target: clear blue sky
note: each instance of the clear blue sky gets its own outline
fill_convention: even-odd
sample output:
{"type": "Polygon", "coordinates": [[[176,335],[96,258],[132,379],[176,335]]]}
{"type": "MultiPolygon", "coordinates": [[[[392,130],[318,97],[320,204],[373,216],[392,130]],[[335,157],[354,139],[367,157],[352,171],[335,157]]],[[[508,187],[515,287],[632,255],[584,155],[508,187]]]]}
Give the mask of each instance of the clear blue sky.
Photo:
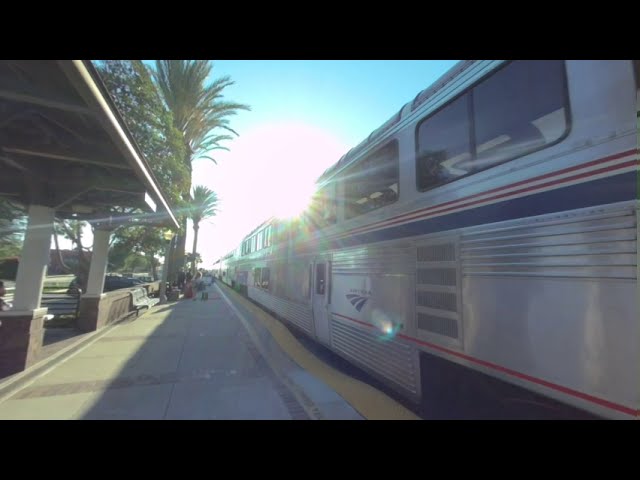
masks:
{"type": "Polygon", "coordinates": [[[241,131],[251,126],[282,120],[293,120],[305,122],[334,133],[351,146],[363,140],[367,135],[390,117],[455,63],[455,61],[350,61],[300,60],[278,61],[259,60],[255,61],[224,61],[214,61],[214,76],[230,75],[236,83],[225,91],[225,96],[232,100],[250,104],[252,108],[252,113],[243,113],[233,121],[233,127],[241,131]]]}
{"type": "MultiPolygon", "coordinates": [[[[239,113],[230,124],[241,136],[225,145],[232,151],[216,153],[217,165],[205,160],[195,161],[193,183],[205,185],[217,192],[221,200],[219,216],[202,225],[197,248],[204,260],[203,268],[211,268],[212,262],[236,246],[243,236],[272,214],[277,206],[294,203],[308,190],[307,185],[351,148],[359,143],[458,61],[349,61],[300,60],[278,61],[237,61],[214,61],[213,77],[230,75],[235,84],[225,90],[225,99],[251,105],[252,111],[239,113]]],[[[192,240],[189,236],[187,246],[191,247],[192,240]]]]}

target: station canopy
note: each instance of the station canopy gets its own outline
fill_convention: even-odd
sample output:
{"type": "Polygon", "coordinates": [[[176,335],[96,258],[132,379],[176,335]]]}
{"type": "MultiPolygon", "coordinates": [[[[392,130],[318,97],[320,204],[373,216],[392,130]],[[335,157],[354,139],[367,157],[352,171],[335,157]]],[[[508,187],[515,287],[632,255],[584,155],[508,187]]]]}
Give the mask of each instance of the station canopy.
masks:
{"type": "Polygon", "coordinates": [[[176,227],[178,223],[148,164],[116,108],[108,92],[91,62],[80,60],[0,60],[0,196],[14,200],[25,205],[35,204],[55,208],[57,218],[70,218],[91,221],[95,224],[137,222],[176,227]]]}

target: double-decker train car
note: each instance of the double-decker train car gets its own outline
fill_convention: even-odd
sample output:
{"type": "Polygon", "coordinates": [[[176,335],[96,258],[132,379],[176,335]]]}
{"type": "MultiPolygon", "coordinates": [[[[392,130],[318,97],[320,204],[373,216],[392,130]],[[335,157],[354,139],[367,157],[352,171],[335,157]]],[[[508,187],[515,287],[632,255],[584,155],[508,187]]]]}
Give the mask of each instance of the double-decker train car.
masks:
{"type": "Polygon", "coordinates": [[[453,366],[604,418],[637,419],[640,406],[640,323],[638,301],[638,149],[639,61],[540,61],[464,61],[459,63],[331,167],[317,180],[317,192],[305,215],[288,221],[271,219],[246,236],[239,247],[217,263],[217,276],[349,361],[376,376],[409,399],[418,400],[435,388],[455,389],[459,377],[443,375],[436,364],[453,366]]]}

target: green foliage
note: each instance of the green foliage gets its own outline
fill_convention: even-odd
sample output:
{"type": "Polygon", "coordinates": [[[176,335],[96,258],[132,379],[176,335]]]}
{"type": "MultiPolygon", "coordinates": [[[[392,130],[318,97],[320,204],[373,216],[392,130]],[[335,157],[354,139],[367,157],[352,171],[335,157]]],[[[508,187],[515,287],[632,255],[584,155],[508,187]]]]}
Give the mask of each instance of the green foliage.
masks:
{"type": "Polygon", "coordinates": [[[131,253],[126,257],[123,270],[133,272],[137,271],[141,269],[147,270],[153,267],[152,266],[149,258],[140,254],[135,253],[131,253]]]}
{"type": "Polygon", "coordinates": [[[194,228],[198,228],[199,223],[204,219],[205,219],[215,216],[217,211],[218,199],[216,193],[205,186],[199,185],[193,189],[192,198],[188,208],[189,210],[189,216],[192,220],[194,224],[194,228]]]}
{"type": "Polygon", "coordinates": [[[186,152],[181,131],[175,128],[172,113],[165,107],[146,66],[139,60],[108,60],[97,63],[97,67],[104,82],[133,136],[148,162],[159,184],[174,208],[178,207],[182,193],[190,187],[190,170],[184,163],[186,152]]]}
{"type": "Polygon", "coordinates": [[[197,265],[203,263],[202,258],[200,254],[196,252],[195,255],[192,253],[187,253],[185,256],[185,260],[187,264],[191,265],[190,271],[191,270],[193,274],[197,269],[197,265]],[[193,263],[194,259],[195,257],[195,264],[193,263]]]}
{"type": "Polygon", "coordinates": [[[124,271],[126,267],[125,266],[127,263],[127,258],[132,255],[136,256],[140,255],[132,252],[128,245],[124,242],[114,242],[109,250],[108,257],[108,272],[117,272],[124,271]]]}
{"type": "Polygon", "coordinates": [[[21,251],[24,234],[26,227],[26,218],[24,209],[4,198],[0,198],[0,258],[10,257],[19,255],[21,251]]]}
{"type": "Polygon", "coordinates": [[[83,244],[83,230],[88,226],[87,222],[78,220],[56,219],[54,226],[54,240],[61,265],[67,271],[77,276],[82,291],[86,291],[91,258],[87,248],[83,244]],[[64,262],[60,253],[57,238],[58,235],[62,235],[72,242],[77,253],[77,258],[64,262]]]}
{"type": "Polygon", "coordinates": [[[137,267],[142,268],[150,268],[155,273],[157,263],[156,256],[164,256],[166,249],[166,240],[164,239],[162,230],[156,227],[148,226],[128,226],[121,227],[114,232],[111,248],[109,252],[109,264],[112,270],[116,271],[125,270],[132,270],[137,267]]]}
{"type": "Polygon", "coordinates": [[[229,125],[229,117],[237,114],[237,110],[251,110],[248,105],[223,100],[222,90],[234,83],[229,76],[220,77],[205,86],[205,82],[212,77],[213,62],[204,60],[158,60],[154,77],[166,104],[173,114],[174,125],[182,133],[184,143],[187,148],[185,159],[186,164],[200,158],[206,158],[216,162],[209,152],[219,149],[227,149],[220,143],[233,137],[227,133],[238,135],[229,125]]]}
{"type": "MultiPolygon", "coordinates": [[[[193,196],[188,207],[188,213],[193,222],[194,235],[192,255],[196,255],[197,248],[199,224],[204,219],[215,216],[218,202],[217,195],[211,190],[204,186],[196,186],[194,189],[193,196]]],[[[192,271],[195,272],[196,264],[192,262],[192,271]]]]}
{"type": "MultiPolygon", "coordinates": [[[[237,135],[237,132],[230,128],[229,117],[235,115],[238,110],[250,110],[250,106],[224,101],[222,91],[233,83],[227,75],[206,85],[207,79],[212,78],[213,62],[203,60],[158,60],[155,65],[154,78],[165,104],[172,113],[174,125],[181,134],[185,152],[183,159],[184,164],[191,173],[191,162],[200,158],[207,158],[217,163],[211,155],[212,150],[226,149],[221,143],[232,138],[229,134],[237,135]]],[[[183,216],[181,220],[181,232],[177,240],[171,268],[173,275],[184,265],[186,234],[186,220],[183,216]]],[[[183,192],[183,198],[188,201],[192,178],[183,192]]],[[[198,242],[196,237],[194,244],[198,242]]]]}

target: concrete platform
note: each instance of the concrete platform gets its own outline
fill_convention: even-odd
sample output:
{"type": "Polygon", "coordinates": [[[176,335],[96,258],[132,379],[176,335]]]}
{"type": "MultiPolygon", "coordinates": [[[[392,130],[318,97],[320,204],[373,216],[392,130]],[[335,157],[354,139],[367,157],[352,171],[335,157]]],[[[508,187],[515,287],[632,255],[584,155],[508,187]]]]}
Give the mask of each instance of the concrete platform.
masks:
{"type": "MultiPolygon", "coordinates": [[[[58,356],[50,367],[40,365],[36,376],[25,373],[27,382],[12,377],[15,389],[0,382],[0,419],[260,419],[264,420],[337,419],[355,420],[364,418],[347,400],[318,377],[301,366],[301,362],[284,351],[273,332],[251,305],[214,284],[209,287],[209,301],[188,300],[157,306],[139,318],[94,333],[90,341],[83,335],[84,345],[65,356],[58,356]]],[[[393,412],[388,418],[398,418],[393,412]]],[[[404,412],[400,417],[411,417],[404,412]]]]}

